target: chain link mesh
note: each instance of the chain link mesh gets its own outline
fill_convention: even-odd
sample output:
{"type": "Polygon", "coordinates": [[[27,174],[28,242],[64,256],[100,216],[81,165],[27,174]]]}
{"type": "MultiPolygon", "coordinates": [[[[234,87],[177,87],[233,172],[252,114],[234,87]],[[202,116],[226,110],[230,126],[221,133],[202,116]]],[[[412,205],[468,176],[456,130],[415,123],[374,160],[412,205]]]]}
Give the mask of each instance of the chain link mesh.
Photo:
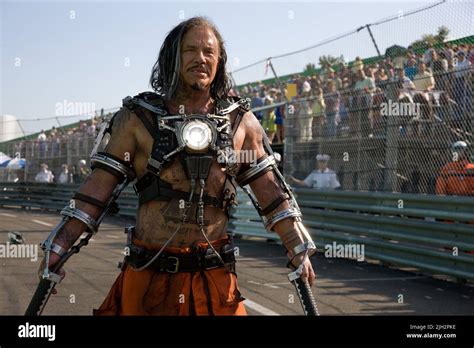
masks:
{"type": "MultiPolygon", "coordinates": [[[[464,62],[472,61],[474,43],[472,14],[474,9],[474,2],[450,1],[430,5],[420,10],[404,13],[362,26],[349,32],[322,41],[314,46],[261,61],[233,72],[234,79],[241,70],[252,70],[257,78],[265,77],[264,72],[274,72],[279,78],[263,83],[249,83],[236,90],[240,95],[251,98],[255,113],[273,143],[284,143],[284,174],[301,180],[308,177],[317,164],[316,155],[327,154],[331,158],[328,165],[344,190],[370,190],[423,193],[441,192],[439,180],[444,167],[451,162],[461,163],[471,153],[452,148],[453,143],[461,140],[471,145],[473,140],[472,91],[472,66],[464,62]],[[448,28],[453,40],[445,35],[437,41],[436,37],[431,37],[431,46],[418,42],[410,50],[396,44],[419,39],[423,33],[437,33],[449,18],[456,18],[455,24],[448,28]],[[357,57],[361,48],[376,48],[378,55],[374,57],[365,57],[346,63],[342,57],[357,57]],[[329,52],[339,52],[341,57],[317,70],[316,57],[327,56],[329,52]],[[285,102],[284,96],[291,83],[296,85],[297,95],[285,104],[274,106],[275,102],[285,102]],[[313,63],[301,74],[286,75],[288,67],[303,66],[308,63],[313,63]],[[257,95],[260,102],[254,104],[257,95]],[[423,63],[426,71],[421,73],[423,63]]],[[[27,164],[24,171],[0,169],[0,181],[33,180],[42,163],[46,163],[55,174],[59,173],[62,165],[77,166],[80,159],[88,160],[96,130],[88,131],[92,120],[62,127],[76,117],[50,117],[60,125],[55,131],[48,130],[46,140],[31,139],[0,143],[0,150],[9,156],[25,158],[27,164]]],[[[455,194],[469,194],[469,178],[462,177],[451,181],[455,194]]],[[[21,129],[27,129],[25,136],[40,130],[44,120],[20,120],[21,129]]],[[[465,169],[454,166],[454,177],[465,169]]],[[[106,110],[105,116],[111,116],[117,108],[106,110]]]]}
{"type": "MultiPolygon", "coordinates": [[[[284,142],[284,174],[299,180],[299,185],[307,177],[307,184],[316,188],[336,188],[327,186],[330,180],[314,174],[314,183],[309,176],[318,165],[316,155],[329,154],[328,167],[334,172],[342,190],[361,190],[474,195],[474,173],[468,163],[473,136],[472,91],[472,65],[466,63],[473,60],[474,43],[472,15],[474,8],[473,2],[442,2],[408,13],[401,12],[397,16],[363,26],[353,31],[324,41],[311,48],[275,57],[248,68],[261,72],[271,67],[282,74],[275,79],[241,85],[238,93],[252,99],[253,106],[264,105],[256,114],[273,143],[284,142]],[[348,63],[339,58],[317,70],[315,59],[335,51],[346,57],[358,57],[348,63]],[[300,64],[314,63],[302,73],[283,76],[286,72],[279,66],[292,66],[289,62],[300,64]],[[267,104],[282,101],[292,85],[296,85],[297,96],[291,97],[287,106],[275,107],[267,104]],[[381,53],[374,57],[359,57],[357,51],[369,45],[381,53]],[[448,37],[443,28],[448,18],[456,18],[455,25],[447,28],[453,37],[448,37]],[[458,141],[464,141],[469,147],[465,150],[452,147],[458,141]],[[413,42],[426,33],[434,33],[424,37],[427,42],[413,42]],[[414,44],[410,48],[397,45],[408,41],[414,44]]],[[[238,77],[239,69],[233,75],[238,77]]]]}

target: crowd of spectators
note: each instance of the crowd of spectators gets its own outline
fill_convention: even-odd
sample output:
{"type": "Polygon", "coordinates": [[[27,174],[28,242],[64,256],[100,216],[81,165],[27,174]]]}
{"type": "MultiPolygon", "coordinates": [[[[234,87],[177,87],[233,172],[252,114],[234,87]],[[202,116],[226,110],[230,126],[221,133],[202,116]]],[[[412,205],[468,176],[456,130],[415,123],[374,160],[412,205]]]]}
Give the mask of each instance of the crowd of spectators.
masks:
{"type": "MultiPolygon", "coordinates": [[[[296,94],[290,101],[292,106],[287,111],[295,114],[290,126],[297,130],[300,142],[310,141],[319,136],[330,137],[346,135],[357,137],[371,137],[384,131],[385,118],[382,112],[382,104],[391,101],[407,103],[416,103],[421,105],[420,112],[406,119],[400,128],[403,134],[418,134],[429,128],[426,121],[442,121],[455,129],[460,129],[467,132],[472,131],[472,65],[474,61],[474,45],[467,44],[455,45],[447,43],[444,47],[436,49],[430,44],[424,52],[417,53],[410,47],[400,54],[382,59],[366,66],[359,56],[350,67],[342,62],[334,66],[326,65],[317,73],[310,76],[295,74],[285,81],[274,82],[268,85],[260,82],[243,86],[236,92],[241,96],[250,98],[252,109],[284,101],[288,91],[289,84],[296,84],[296,94]]],[[[283,119],[287,117],[285,107],[285,105],[255,112],[271,142],[280,143],[284,138],[283,119]]]]}
{"type": "Polygon", "coordinates": [[[85,178],[89,175],[91,171],[87,164],[86,160],[82,159],[78,162],[78,165],[72,165],[70,170],[68,164],[62,164],[61,167],[60,172],[57,174],[50,170],[48,164],[44,163],[40,164],[40,171],[36,174],[35,179],[36,182],[49,183],[58,183],[62,184],[71,183],[82,183],[85,178]]]}
{"type": "MultiPolygon", "coordinates": [[[[299,142],[309,142],[321,137],[373,137],[386,133],[386,116],[381,105],[395,101],[422,105],[419,114],[399,118],[401,135],[419,135],[430,130],[430,123],[443,122],[453,129],[468,133],[474,130],[472,114],[472,65],[474,61],[474,44],[453,45],[448,43],[439,49],[429,45],[423,53],[408,47],[403,53],[390,56],[368,64],[358,56],[352,64],[339,63],[334,65],[325,65],[316,74],[293,74],[289,78],[269,84],[260,82],[248,84],[234,90],[235,94],[251,99],[251,106],[266,132],[271,143],[284,143],[285,133],[291,131],[283,126],[291,127],[299,142]],[[288,90],[296,86],[296,94],[287,100],[288,90]]],[[[105,114],[80,122],[75,127],[52,127],[49,131],[41,130],[36,139],[27,143],[38,162],[33,173],[37,171],[40,163],[59,157],[62,144],[77,139],[77,145],[96,138],[99,126],[105,114]]],[[[34,179],[38,181],[65,183],[79,183],[88,172],[85,160],[60,158],[51,172],[45,162],[34,179]]],[[[14,152],[24,154],[26,142],[20,141],[15,144],[14,152]]],[[[76,155],[82,158],[89,154],[84,151],[76,155]]]]}

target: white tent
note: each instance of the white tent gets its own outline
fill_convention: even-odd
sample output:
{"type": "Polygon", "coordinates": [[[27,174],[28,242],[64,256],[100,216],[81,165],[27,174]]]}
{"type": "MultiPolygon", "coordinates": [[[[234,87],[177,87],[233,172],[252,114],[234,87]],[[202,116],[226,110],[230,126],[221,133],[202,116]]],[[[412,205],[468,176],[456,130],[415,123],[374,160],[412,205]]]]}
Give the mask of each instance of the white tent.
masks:
{"type": "Polygon", "coordinates": [[[0,167],[6,167],[11,160],[12,158],[8,156],[2,152],[0,152],[0,167]]]}

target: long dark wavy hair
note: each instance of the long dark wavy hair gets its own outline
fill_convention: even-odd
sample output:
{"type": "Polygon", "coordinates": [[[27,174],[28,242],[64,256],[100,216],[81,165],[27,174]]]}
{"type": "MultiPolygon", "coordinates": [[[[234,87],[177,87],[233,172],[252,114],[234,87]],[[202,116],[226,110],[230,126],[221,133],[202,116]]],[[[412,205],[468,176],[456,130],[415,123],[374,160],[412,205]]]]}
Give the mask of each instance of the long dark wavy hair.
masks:
{"type": "Polygon", "coordinates": [[[205,17],[194,17],[180,23],[169,32],[164,41],[161,47],[158,58],[153,67],[150,79],[150,84],[155,91],[168,99],[173,98],[180,82],[181,52],[182,40],[184,36],[191,28],[200,27],[206,27],[211,29],[219,42],[219,52],[220,54],[216,73],[215,77],[210,86],[210,93],[212,98],[217,99],[226,98],[232,86],[231,80],[226,70],[227,55],[222,37],[213,23],[205,17]]]}

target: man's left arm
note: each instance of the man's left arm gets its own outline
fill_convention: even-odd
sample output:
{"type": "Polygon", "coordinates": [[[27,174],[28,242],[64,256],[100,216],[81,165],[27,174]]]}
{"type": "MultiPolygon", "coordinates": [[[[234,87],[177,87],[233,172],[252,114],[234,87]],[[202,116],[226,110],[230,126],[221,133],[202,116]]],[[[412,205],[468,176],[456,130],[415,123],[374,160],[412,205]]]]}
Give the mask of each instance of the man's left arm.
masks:
{"type": "MultiPolygon", "coordinates": [[[[307,279],[311,285],[315,278],[314,272],[308,256],[315,252],[314,244],[308,232],[303,225],[300,217],[296,217],[294,212],[300,208],[295,209],[291,205],[291,198],[285,190],[285,185],[283,180],[276,172],[276,167],[268,166],[264,169],[258,169],[259,165],[268,161],[269,155],[264,146],[264,133],[263,129],[254,115],[250,112],[244,116],[242,123],[242,128],[238,131],[245,131],[245,136],[242,150],[251,151],[257,160],[257,164],[243,165],[237,177],[237,181],[242,187],[249,185],[253,194],[261,209],[260,213],[269,221],[278,220],[270,229],[279,235],[285,247],[288,251],[288,256],[295,268],[299,266],[303,263],[302,278],[307,279]],[[253,172],[257,174],[251,177],[248,170],[253,168],[253,172]],[[287,218],[279,219],[278,217],[289,215],[287,218]]],[[[259,167],[263,168],[265,165],[259,167]]]]}

